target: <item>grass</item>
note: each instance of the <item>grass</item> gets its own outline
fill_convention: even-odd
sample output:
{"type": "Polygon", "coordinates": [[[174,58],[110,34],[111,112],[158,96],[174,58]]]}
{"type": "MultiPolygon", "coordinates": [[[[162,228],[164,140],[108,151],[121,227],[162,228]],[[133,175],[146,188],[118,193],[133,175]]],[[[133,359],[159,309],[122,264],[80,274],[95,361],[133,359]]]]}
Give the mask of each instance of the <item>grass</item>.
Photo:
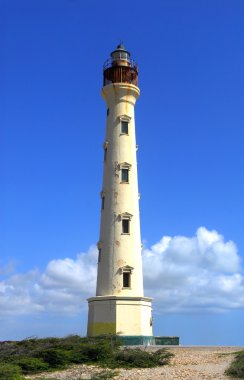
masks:
{"type": "MultiPolygon", "coordinates": [[[[82,338],[78,336],[69,336],[65,338],[49,338],[41,339],[31,338],[21,341],[0,342],[0,380],[23,380],[25,375],[36,374],[45,371],[63,370],[75,364],[99,365],[98,366],[112,369],[121,368],[149,368],[168,364],[172,354],[165,349],[161,349],[155,352],[150,352],[137,349],[132,349],[120,348],[121,344],[117,337],[113,336],[107,336],[95,338],[82,338]]],[[[117,372],[111,371],[103,371],[93,376],[92,380],[100,380],[113,378],[117,372]]]]}
{"type": "Polygon", "coordinates": [[[233,378],[235,378],[244,379],[244,351],[240,351],[235,354],[235,357],[229,368],[225,371],[225,374],[233,378]]]}
{"type": "Polygon", "coordinates": [[[118,376],[118,371],[110,371],[104,370],[106,371],[103,371],[98,374],[92,376],[91,379],[92,380],[106,380],[114,378],[117,374],[118,376]]]}

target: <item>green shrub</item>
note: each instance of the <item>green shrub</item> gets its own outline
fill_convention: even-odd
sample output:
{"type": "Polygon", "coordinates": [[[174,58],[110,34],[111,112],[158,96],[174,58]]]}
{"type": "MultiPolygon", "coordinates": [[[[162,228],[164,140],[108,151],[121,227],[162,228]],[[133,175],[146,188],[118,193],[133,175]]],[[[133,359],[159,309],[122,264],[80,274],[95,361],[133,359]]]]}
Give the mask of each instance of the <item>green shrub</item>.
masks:
{"type": "Polygon", "coordinates": [[[98,374],[93,375],[91,378],[91,380],[105,380],[112,379],[119,374],[118,373],[117,371],[109,371],[105,370],[107,371],[103,371],[98,374]]]}
{"type": "Polygon", "coordinates": [[[74,363],[94,363],[94,362],[98,363],[110,360],[114,357],[115,351],[116,350],[112,348],[111,343],[111,342],[105,339],[101,339],[97,340],[90,340],[74,348],[74,349],[71,354],[71,361],[74,363]]]}
{"type": "Polygon", "coordinates": [[[225,374],[231,377],[235,378],[244,379],[244,351],[241,351],[237,353],[234,360],[231,364],[229,368],[225,371],[225,374]]]}
{"type": "Polygon", "coordinates": [[[82,346],[83,347],[78,347],[71,351],[70,358],[71,363],[80,364],[86,363],[91,360],[89,359],[88,358],[89,354],[89,350],[82,346]]]}
{"type": "Polygon", "coordinates": [[[16,365],[0,363],[0,379],[3,380],[20,380],[24,379],[22,375],[21,376],[21,371],[20,367],[16,365]]]}
{"type": "Polygon", "coordinates": [[[174,355],[173,353],[168,351],[164,348],[162,348],[153,353],[154,359],[158,364],[156,365],[165,365],[169,364],[170,360],[174,355]]]}
{"type": "Polygon", "coordinates": [[[163,365],[168,364],[170,357],[174,355],[170,353],[163,349],[153,352],[144,351],[139,349],[125,349],[117,353],[116,358],[116,363],[123,367],[136,368],[134,367],[141,368],[149,368],[163,365]]]}
{"type": "Polygon", "coordinates": [[[59,339],[58,346],[60,348],[64,348],[68,350],[71,350],[85,342],[84,341],[88,338],[81,338],[80,336],[74,335],[70,335],[65,338],[59,339]]]}
{"type": "Polygon", "coordinates": [[[65,368],[70,362],[70,352],[66,350],[55,348],[51,348],[41,351],[40,350],[39,356],[42,360],[50,366],[50,368],[65,368]]]}
{"type": "Polygon", "coordinates": [[[48,370],[49,368],[49,364],[45,362],[41,359],[37,358],[25,357],[18,359],[17,363],[21,368],[24,374],[35,373],[36,373],[48,370]]]}
{"type": "MultiPolygon", "coordinates": [[[[138,367],[141,368],[148,368],[157,366],[167,364],[172,354],[163,349],[155,352],[150,352],[137,349],[120,349],[121,342],[114,336],[104,336],[93,338],[82,338],[78,336],[70,336],[66,338],[60,338],[30,339],[19,342],[0,342],[0,365],[7,362],[11,368],[13,364],[17,374],[22,372],[26,374],[37,373],[48,370],[57,369],[62,369],[74,363],[96,364],[102,367],[106,367],[112,369],[121,367],[128,368],[138,367]]],[[[107,375],[103,371],[100,376],[112,376],[110,371],[107,375]]],[[[0,379],[6,379],[1,374],[0,379]]],[[[8,380],[12,380],[9,374],[8,380]]]]}

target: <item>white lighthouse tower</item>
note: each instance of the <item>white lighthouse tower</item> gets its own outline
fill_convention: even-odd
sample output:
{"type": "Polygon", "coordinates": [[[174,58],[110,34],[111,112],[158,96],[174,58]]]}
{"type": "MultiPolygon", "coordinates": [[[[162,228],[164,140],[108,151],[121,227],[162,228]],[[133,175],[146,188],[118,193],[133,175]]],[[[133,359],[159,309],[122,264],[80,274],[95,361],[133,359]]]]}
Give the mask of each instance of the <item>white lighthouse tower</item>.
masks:
{"type": "Polygon", "coordinates": [[[143,344],[152,342],[152,315],[151,298],[144,297],[141,250],[138,181],[137,173],[136,142],[134,108],[136,101],[140,94],[138,86],[138,67],[130,57],[130,53],[120,44],[111,54],[111,58],[105,62],[103,73],[104,80],[103,84],[102,95],[106,103],[107,110],[106,133],[104,144],[104,160],[103,183],[101,193],[101,215],[100,238],[98,244],[98,267],[96,296],[88,299],[89,306],[88,325],[88,336],[97,336],[103,334],[118,334],[128,344],[143,344]]]}

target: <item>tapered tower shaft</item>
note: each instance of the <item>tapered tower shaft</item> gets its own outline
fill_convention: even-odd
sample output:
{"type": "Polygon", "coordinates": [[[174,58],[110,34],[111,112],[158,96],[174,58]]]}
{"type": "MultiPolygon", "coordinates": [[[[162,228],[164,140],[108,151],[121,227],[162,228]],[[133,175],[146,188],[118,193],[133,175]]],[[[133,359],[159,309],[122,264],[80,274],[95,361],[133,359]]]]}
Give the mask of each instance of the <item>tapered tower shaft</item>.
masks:
{"type": "Polygon", "coordinates": [[[104,85],[102,91],[102,96],[105,100],[107,109],[106,134],[104,144],[104,158],[103,181],[101,193],[101,214],[100,237],[98,244],[98,267],[96,297],[88,299],[89,306],[88,335],[94,336],[104,333],[118,333],[125,336],[138,335],[152,337],[151,299],[144,297],[141,252],[138,181],[137,170],[135,120],[134,109],[136,101],[140,94],[138,86],[138,71],[137,66],[130,58],[130,53],[123,48],[120,44],[115,51],[111,53],[111,59],[104,64],[104,85]]]}
{"type": "Polygon", "coordinates": [[[134,114],[134,107],[136,100],[139,95],[139,88],[131,84],[117,83],[115,84],[110,84],[104,87],[102,93],[107,105],[107,121],[105,146],[103,187],[101,195],[102,201],[100,236],[99,246],[100,254],[98,265],[97,289],[96,296],[109,295],[132,295],[143,296],[141,253],[140,224],[139,218],[136,146],[134,114]],[[125,286],[125,277],[127,277],[129,286],[125,286]],[[107,273],[106,277],[103,273],[107,273]]]}

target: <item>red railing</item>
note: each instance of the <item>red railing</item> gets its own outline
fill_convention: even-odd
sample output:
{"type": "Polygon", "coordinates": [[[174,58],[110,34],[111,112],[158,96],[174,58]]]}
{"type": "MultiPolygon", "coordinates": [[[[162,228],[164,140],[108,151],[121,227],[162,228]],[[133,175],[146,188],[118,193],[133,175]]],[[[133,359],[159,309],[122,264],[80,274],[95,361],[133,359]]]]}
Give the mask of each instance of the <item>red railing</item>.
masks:
{"type": "Polygon", "coordinates": [[[138,74],[137,65],[136,67],[126,66],[113,66],[104,70],[103,74],[104,78],[103,85],[105,86],[112,83],[127,83],[132,84],[136,86],[138,86],[138,74]]]}

